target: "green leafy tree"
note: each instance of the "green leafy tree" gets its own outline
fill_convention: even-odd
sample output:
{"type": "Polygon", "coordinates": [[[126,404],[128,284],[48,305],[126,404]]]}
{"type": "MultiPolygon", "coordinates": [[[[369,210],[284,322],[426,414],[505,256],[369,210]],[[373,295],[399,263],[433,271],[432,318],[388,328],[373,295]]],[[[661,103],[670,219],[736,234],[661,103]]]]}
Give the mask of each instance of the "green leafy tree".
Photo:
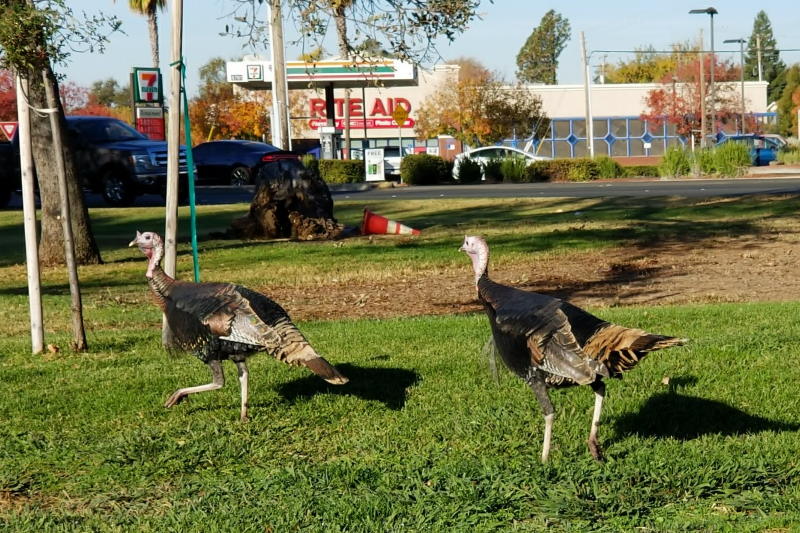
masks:
{"type": "Polygon", "coordinates": [[[778,115],[778,133],[787,136],[793,136],[798,135],[798,110],[800,110],[800,64],[795,64],[786,70],[784,88],[782,93],[776,103],[778,115]]]}
{"type": "Polygon", "coordinates": [[[679,65],[697,60],[698,56],[687,52],[699,51],[699,46],[688,43],[677,43],[672,45],[672,54],[657,53],[651,45],[637,49],[632,59],[621,60],[615,65],[606,65],[604,73],[605,83],[647,83],[660,82],[669,74],[676,72],[679,65]]]}
{"type": "Polygon", "coordinates": [[[520,50],[516,59],[518,68],[517,77],[521,82],[534,83],[557,84],[556,76],[559,56],[565,47],[570,37],[570,24],[568,20],[553,10],[549,10],[542,18],[539,25],[533,31],[520,50]]]}
{"type": "Polygon", "coordinates": [[[447,80],[423,102],[418,112],[415,133],[421,138],[429,138],[441,134],[450,135],[470,145],[490,144],[509,137],[514,133],[523,137],[533,134],[541,134],[548,127],[548,122],[542,110],[541,100],[524,86],[509,87],[495,75],[474,59],[462,58],[453,62],[459,66],[457,78],[447,80]]]}
{"type": "Polygon", "coordinates": [[[166,0],[129,0],[129,6],[131,10],[147,17],[150,42],[153,65],[157,69],[159,66],[158,22],[157,15],[159,10],[163,11],[166,6],[166,0]]]}
{"type": "Polygon", "coordinates": [[[130,107],[131,102],[129,85],[121,86],[114,78],[109,78],[104,80],[98,80],[92,83],[89,91],[97,104],[111,108],[130,107]]]}
{"type": "Polygon", "coordinates": [[[748,41],[745,57],[745,80],[758,80],[758,51],[760,38],[761,59],[763,80],[769,82],[768,101],[774,101],[781,97],[785,83],[784,77],[780,75],[786,71],[786,65],[780,58],[780,54],[777,43],[774,37],[771,23],[765,11],[761,10],[757,14],[754,21],[752,32],[748,41]]]}
{"type": "MultiPolygon", "coordinates": [[[[31,105],[37,108],[49,108],[45,88],[47,84],[54,94],[59,94],[59,79],[52,66],[65,64],[73,52],[103,53],[109,35],[120,28],[120,21],[113,17],[83,13],[79,16],[67,6],[65,0],[0,0],[0,66],[11,69],[29,81],[29,98],[31,105]]],[[[41,262],[46,265],[64,264],[65,258],[60,212],[60,198],[49,116],[31,115],[31,140],[42,208],[40,229],[39,254],[41,262]]],[[[87,210],[85,206],[77,165],[71,150],[66,145],[64,152],[75,258],[81,265],[101,262],[99,250],[93,235],[87,210]]],[[[63,106],[59,99],[56,103],[58,120],[62,139],[68,138],[63,106]]]]}

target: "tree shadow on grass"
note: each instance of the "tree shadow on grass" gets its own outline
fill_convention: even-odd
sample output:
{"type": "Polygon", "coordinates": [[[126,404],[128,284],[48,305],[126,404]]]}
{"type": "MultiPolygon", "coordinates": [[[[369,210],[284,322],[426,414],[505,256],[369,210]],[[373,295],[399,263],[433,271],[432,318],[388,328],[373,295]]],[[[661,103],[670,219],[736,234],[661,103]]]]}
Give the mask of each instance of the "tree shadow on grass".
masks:
{"type": "Polygon", "coordinates": [[[407,394],[407,389],[419,381],[419,374],[410,370],[398,368],[367,368],[349,364],[340,364],[335,367],[350,380],[346,385],[337,386],[328,384],[316,376],[308,376],[285,383],[277,387],[277,392],[288,401],[293,403],[299,400],[306,400],[318,394],[341,395],[355,396],[361,399],[379,401],[385,404],[389,409],[398,410],[404,406],[407,394]]]}
{"type": "Polygon", "coordinates": [[[750,434],[766,431],[798,431],[800,424],[787,423],[749,414],[726,403],[678,393],[673,390],[669,392],[654,395],[648,399],[638,412],[624,414],[615,421],[615,429],[621,435],[636,435],[644,437],[671,438],[685,441],[711,434],[727,436],[750,434]]]}

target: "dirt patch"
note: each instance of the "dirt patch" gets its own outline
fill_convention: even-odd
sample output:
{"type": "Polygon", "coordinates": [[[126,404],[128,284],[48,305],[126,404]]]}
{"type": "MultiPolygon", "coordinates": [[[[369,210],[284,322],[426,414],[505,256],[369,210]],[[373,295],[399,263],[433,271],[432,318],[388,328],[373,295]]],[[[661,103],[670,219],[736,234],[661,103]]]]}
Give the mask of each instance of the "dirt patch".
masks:
{"type": "MultiPolygon", "coordinates": [[[[695,303],[800,300],[800,278],[797,274],[800,239],[796,234],[768,233],[766,235],[706,240],[702,244],[674,242],[645,247],[627,247],[533,259],[529,262],[493,265],[492,276],[496,281],[566,299],[580,306],[596,307],[639,305],[669,305],[695,303]]],[[[296,320],[408,316],[473,312],[479,310],[468,260],[465,256],[463,269],[419,272],[419,276],[387,281],[324,285],[313,287],[264,287],[265,292],[280,302],[296,320]]]]}

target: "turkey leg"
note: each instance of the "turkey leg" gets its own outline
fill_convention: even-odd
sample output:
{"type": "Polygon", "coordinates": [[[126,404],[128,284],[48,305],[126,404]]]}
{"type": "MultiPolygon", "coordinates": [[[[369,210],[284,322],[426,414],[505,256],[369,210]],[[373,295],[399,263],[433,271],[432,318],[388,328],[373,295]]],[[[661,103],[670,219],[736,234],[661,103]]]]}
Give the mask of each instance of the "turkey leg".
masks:
{"type": "Polygon", "coordinates": [[[540,379],[540,375],[530,377],[527,381],[534,393],[543,411],[545,423],[544,435],[543,439],[541,460],[543,463],[547,462],[550,450],[550,444],[551,440],[554,415],[554,409],[547,392],[546,384],[540,379]]]}
{"type": "Polygon", "coordinates": [[[595,402],[590,432],[588,440],[588,447],[593,457],[598,461],[603,461],[602,451],[597,441],[597,434],[605,391],[605,386],[603,382],[598,380],[591,385],[595,393],[595,402]]]}
{"type": "Polygon", "coordinates": [[[177,390],[169,397],[165,403],[165,407],[169,408],[179,403],[187,396],[191,394],[223,388],[224,382],[224,376],[222,367],[220,361],[212,360],[207,363],[212,373],[212,382],[208,384],[192,387],[182,388],[177,390]]]}
{"type": "Polygon", "coordinates": [[[241,400],[240,421],[245,422],[248,418],[247,412],[248,406],[248,371],[245,361],[235,362],[237,367],[240,385],[241,400]]]}

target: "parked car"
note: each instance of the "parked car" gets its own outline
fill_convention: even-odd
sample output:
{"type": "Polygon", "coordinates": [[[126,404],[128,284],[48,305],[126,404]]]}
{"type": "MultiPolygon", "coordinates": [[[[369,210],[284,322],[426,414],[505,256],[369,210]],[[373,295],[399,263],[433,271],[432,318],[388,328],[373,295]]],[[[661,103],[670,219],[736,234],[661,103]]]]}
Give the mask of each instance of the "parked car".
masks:
{"type": "Polygon", "coordinates": [[[494,159],[502,159],[511,157],[524,159],[528,165],[536,161],[552,159],[544,156],[539,156],[519,149],[505,146],[488,146],[471,150],[457,155],[454,160],[453,173],[453,178],[458,179],[458,170],[462,161],[467,157],[477,162],[483,167],[487,161],[494,159]]]}
{"type": "Polygon", "coordinates": [[[401,152],[399,147],[391,146],[383,146],[384,154],[384,172],[386,180],[400,180],[400,169],[402,158],[401,152]]]}
{"type": "Polygon", "coordinates": [[[252,183],[263,167],[270,166],[275,168],[264,170],[268,174],[289,168],[302,167],[297,153],[283,150],[269,144],[255,141],[243,140],[218,140],[199,144],[192,149],[197,175],[197,182],[204,184],[216,184],[242,186],[252,183]]]}
{"type": "Polygon", "coordinates": [[[777,158],[777,152],[782,148],[778,140],[758,134],[744,134],[738,135],[728,136],[719,141],[718,145],[730,142],[736,142],[744,144],[749,148],[752,166],[763,166],[768,164],[777,158]]]}
{"type": "MultiPolygon", "coordinates": [[[[150,139],[126,123],[113,117],[97,116],[66,116],[68,135],[66,140],[71,146],[82,185],[92,191],[101,193],[106,203],[115,206],[131,206],[138,195],[147,193],[164,194],[166,189],[167,163],[167,143],[150,139]]],[[[20,190],[19,140],[17,134],[5,151],[9,166],[0,178],[13,180],[13,190],[20,190]]],[[[186,155],[185,148],[181,145],[179,155],[179,170],[181,183],[187,183],[186,155]]],[[[180,192],[183,198],[187,193],[187,187],[183,186],[180,192]]]]}

